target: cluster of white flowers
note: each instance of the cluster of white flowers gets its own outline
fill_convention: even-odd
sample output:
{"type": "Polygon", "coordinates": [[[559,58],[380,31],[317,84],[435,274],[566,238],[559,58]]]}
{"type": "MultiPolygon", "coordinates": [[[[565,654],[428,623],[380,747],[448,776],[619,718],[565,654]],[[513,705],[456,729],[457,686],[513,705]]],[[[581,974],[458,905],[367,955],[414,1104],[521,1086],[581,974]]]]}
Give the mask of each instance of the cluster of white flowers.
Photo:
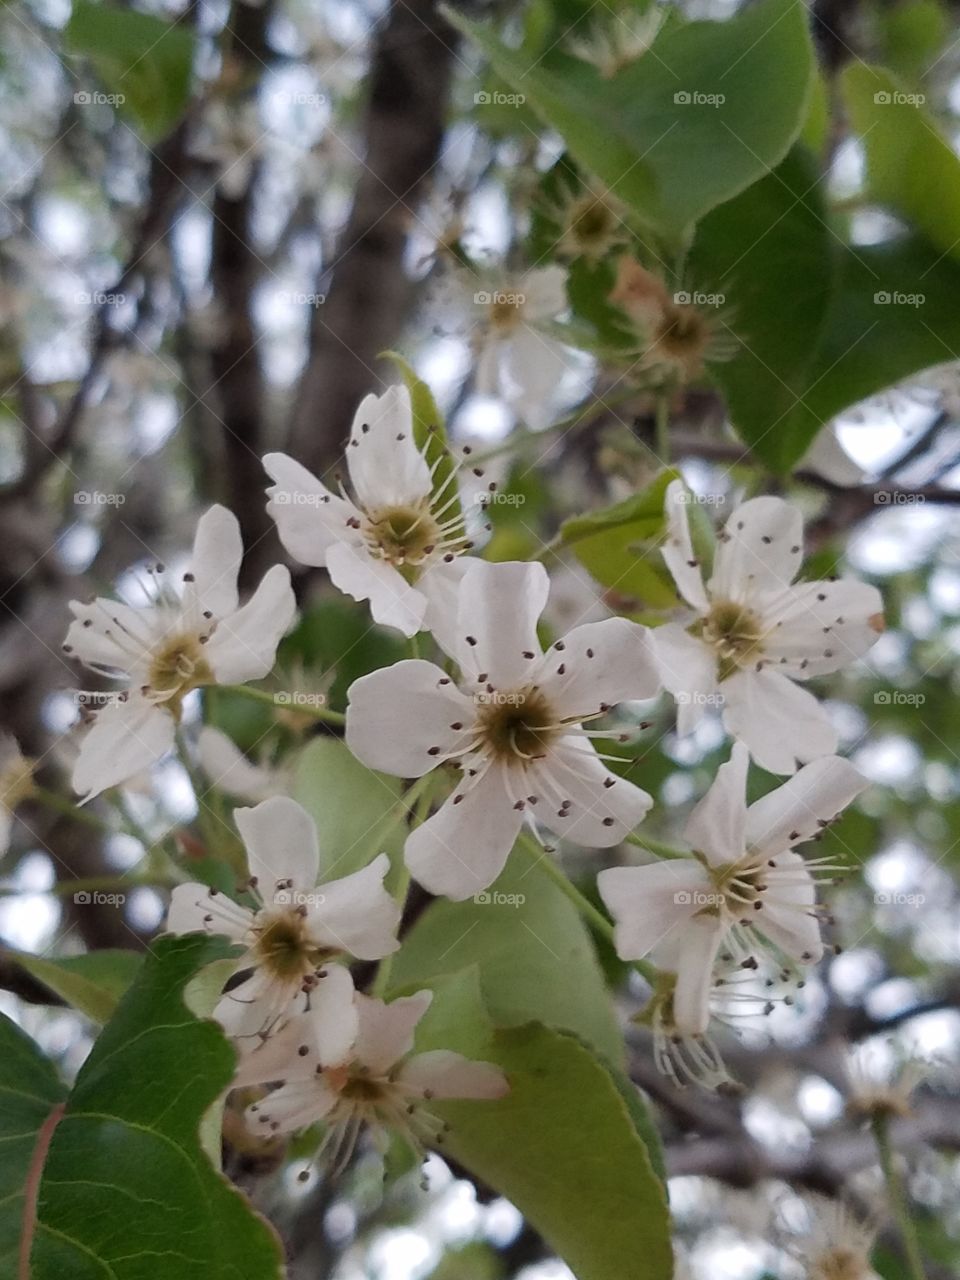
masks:
{"type": "MultiPolygon", "coordinates": [[[[865,782],[849,763],[835,756],[836,736],[818,701],[794,682],[835,670],[866,652],[881,625],[881,602],[874,588],[846,580],[794,584],[802,559],[801,517],[786,501],[766,496],[740,505],[720,533],[708,581],[694,552],[682,483],[668,486],[665,556],[685,612],[652,631],[621,616],[585,623],[543,649],[537,634],[550,583],[542,563],[488,562],[471,555],[455,467],[428,463],[405,386],[360,404],[346,452],[351,491],[334,494],[289,456],[268,454],[269,508],[287,552],[303,564],[325,566],[335,586],[369,605],[374,619],[409,635],[429,630],[445,664],[413,657],[356,679],[348,692],[345,743],[364,766],[411,780],[438,771],[431,799],[448,776],[446,795],[407,835],[403,856],[411,874],[430,893],[462,901],[494,883],[524,827],[597,849],[621,845],[648,813],[652,797],[608,766],[596,743],[625,735],[611,720],[618,705],[654,698],[664,687],[677,698],[677,731],[687,734],[708,705],[720,706],[734,751],[685,827],[691,855],[658,863],[601,870],[597,888],[615,923],[616,950],[628,962],[650,956],[661,973],[651,1004],[658,1062],[675,1075],[719,1084],[726,1076],[709,1032],[711,1009],[736,970],[749,976],[761,960],[798,971],[823,955],[815,880],[832,869],[799,853],[861,790],[865,782]],[[750,758],[790,779],[748,808],[746,790],[750,758]]],[[[355,991],[349,961],[377,961],[397,950],[401,907],[383,885],[390,862],[384,853],[356,873],[318,884],[319,851],[313,819],[283,792],[288,775],[252,766],[218,731],[206,728],[199,744],[206,769],[227,774],[223,789],[262,801],[233,815],[249,856],[245,906],[202,884],[183,884],[174,891],[167,928],[221,934],[246,948],[214,1014],[239,1049],[238,1084],[279,1085],[248,1108],[252,1128],[269,1133],[299,1130],[323,1118],[332,1159],[342,1160],[364,1122],[379,1132],[400,1129],[417,1148],[436,1140],[441,1123],[422,1104],[432,1098],[498,1098],[509,1086],[499,1069],[443,1050],[411,1055],[415,1028],[430,1002],[430,991],[387,1003],[355,991]]],[[[296,612],[288,570],[273,567],[247,604],[239,606],[236,582],[242,549],[235,517],[216,506],[200,521],[190,567],[175,591],[158,566],[155,599],[143,609],[102,599],[76,606],[66,648],[95,671],[124,676],[128,686],[99,712],[80,749],[73,782],[86,798],[125,781],[171,749],[186,695],[204,686],[266,677],[296,612]]]]}

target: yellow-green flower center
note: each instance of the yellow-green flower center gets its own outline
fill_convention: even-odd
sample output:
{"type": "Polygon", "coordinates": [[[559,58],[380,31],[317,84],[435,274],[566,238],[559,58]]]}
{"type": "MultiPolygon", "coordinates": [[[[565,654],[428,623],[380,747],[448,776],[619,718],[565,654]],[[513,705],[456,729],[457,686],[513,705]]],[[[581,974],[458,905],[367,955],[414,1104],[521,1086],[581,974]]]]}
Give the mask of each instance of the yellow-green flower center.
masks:
{"type": "Polygon", "coordinates": [[[310,937],[305,913],[298,908],[271,913],[253,928],[257,938],[252,951],[257,963],[276,978],[287,981],[304,977],[313,972],[332,954],[330,950],[317,947],[310,937]]]}
{"type": "Polygon", "coordinates": [[[714,604],[702,625],[702,638],[716,649],[719,659],[719,680],[724,680],[755,661],[760,656],[764,632],[760,620],[754,612],[739,603],[719,601],[714,604]]]}
{"type": "Polygon", "coordinates": [[[164,701],[178,705],[186,694],[196,688],[213,682],[214,678],[206,658],[199,636],[195,634],[179,634],[167,637],[152,655],[149,669],[148,682],[150,691],[164,701]]]}
{"type": "Polygon", "coordinates": [[[443,535],[430,509],[429,499],[424,499],[422,503],[388,507],[368,514],[365,529],[365,535],[372,549],[381,557],[393,565],[419,565],[442,540],[443,535]]]}
{"type": "Polygon", "coordinates": [[[490,692],[477,694],[480,710],[476,724],[484,745],[497,759],[509,762],[528,761],[542,756],[561,730],[557,723],[558,718],[545,697],[539,690],[531,688],[514,692],[490,692]]]}

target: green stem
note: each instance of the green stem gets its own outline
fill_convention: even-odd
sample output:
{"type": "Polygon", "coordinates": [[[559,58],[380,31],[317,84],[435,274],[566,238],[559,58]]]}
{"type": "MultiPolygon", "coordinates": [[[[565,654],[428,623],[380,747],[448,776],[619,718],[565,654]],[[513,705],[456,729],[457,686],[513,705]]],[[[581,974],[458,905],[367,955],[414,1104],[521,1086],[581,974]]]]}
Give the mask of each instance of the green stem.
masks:
{"type": "MultiPolygon", "coordinates": [[[[242,685],[223,686],[226,691],[240,695],[279,709],[289,709],[291,704],[280,695],[242,685]]],[[[345,724],[345,717],[343,713],[321,706],[297,703],[295,707],[297,713],[309,716],[319,721],[340,727],[345,724]]]]}
{"type": "MultiPolygon", "coordinates": [[[[127,892],[135,888],[143,886],[168,889],[174,887],[176,880],[153,877],[131,876],[106,876],[82,878],[60,881],[54,884],[51,888],[41,891],[57,897],[68,897],[76,893],[84,892],[88,893],[97,892],[109,893],[116,892],[127,892]]],[[[36,891],[4,887],[0,887],[0,897],[15,897],[36,891]]]]}
{"type": "MultiPolygon", "coordinates": [[[[415,809],[411,825],[413,829],[422,824],[428,814],[432,798],[432,784],[434,780],[432,773],[422,776],[405,794],[402,802],[408,811],[415,803],[415,809]]],[[[370,990],[374,997],[383,999],[388,991],[392,968],[394,952],[383,958],[380,962],[370,990]]],[[[396,895],[401,905],[401,919],[407,900],[411,883],[411,875],[406,863],[402,860],[398,878],[396,895]]]]}
{"type": "Polygon", "coordinates": [[[614,409],[637,396],[637,390],[634,386],[625,389],[618,395],[610,395],[584,403],[565,418],[540,431],[520,430],[514,432],[503,442],[480,454],[472,455],[470,459],[471,465],[482,465],[490,460],[519,448],[528,442],[542,442],[556,432],[561,432],[589,422],[595,413],[614,409]]]}
{"type": "Polygon", "coordinates": [[[419,637],[416,633],[409,638],[408,644],[410,657],[414,659],[417,659],[421,657],[419,637]]]}
{"type": "Polygon", "coordinates": [[[927,1280],[915,1226],[895,1162],[895,1156],[889,1136],[889,1116],[877,1113],[872,1120],[872,1129],[878,1150],[881,1166],[886,1183],[891,1209],[902,1238],[907,1266],[911,1280],[927,1280]]]}
{"type": "Polygon", "coordinates": [[[663,466],[669,465],[671,452],[670,437],[670,403],[668,393],[661,392],[656,396],[655,415],[655,449],[658,459],[663,466]]]}
{"type": "Polygon", "coordinates": [[[107,834],[117,834],[117,828],[90,810],[80,806],[79,802],[68,798],[42,787],[34,787],[30,796],[44,806],[77,822],[107,834]]]}
{"type": "Polygon", "coordinates": [[[660,858],[672,860],[684,858],[690,855],[657,839],[641,833],[631,832],[624,837],[626,842],[653,853],[660,858]]]}
{"type": "MultiPolygon", "coordinates": [[[[533,864],[542,869],[571,902],[589,925],[615,948],[615,928],[613,922],[602,912],[570,881],[561,868],[530,835],[522,833],[518,842],[533,864]]],[[[658,972],[655,966],[645,961],[638,960],[631,963],[649,981],[655,981],[658,972]]]]}

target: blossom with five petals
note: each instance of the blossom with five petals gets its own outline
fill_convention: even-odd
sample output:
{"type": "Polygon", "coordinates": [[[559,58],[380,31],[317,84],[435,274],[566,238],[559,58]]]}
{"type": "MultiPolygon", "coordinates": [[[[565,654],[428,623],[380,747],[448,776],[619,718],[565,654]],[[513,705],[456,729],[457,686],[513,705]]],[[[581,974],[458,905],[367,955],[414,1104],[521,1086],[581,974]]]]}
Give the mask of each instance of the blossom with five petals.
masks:
{"type": "Polygon", "coordinates": [[[647,630],[621,617],[579,626],[543,653],[537,638],[537,621],[545,606],[549,583],[544,567],[536,563],[474,561],[463,575],[456,610],[434,627],[434,639],[461,669],[460,687],[436,664],[415,658],[358,678],[350,688],[345,737],[352,752],[371,768],[403,777],[420,777],[448,760],[458,762],[463,776],[439,811],[409,835],[404,850],[412,875],[430,891],[459,901],[488,887],[499,874],[527,815],[554,831],[591,848],[614,846],[644,817],[652,802],[648,793],[608,770],[590,740],[593,735],[582,723],[604,715],[618,702],[653,697],[660,685],[647,630]]]}

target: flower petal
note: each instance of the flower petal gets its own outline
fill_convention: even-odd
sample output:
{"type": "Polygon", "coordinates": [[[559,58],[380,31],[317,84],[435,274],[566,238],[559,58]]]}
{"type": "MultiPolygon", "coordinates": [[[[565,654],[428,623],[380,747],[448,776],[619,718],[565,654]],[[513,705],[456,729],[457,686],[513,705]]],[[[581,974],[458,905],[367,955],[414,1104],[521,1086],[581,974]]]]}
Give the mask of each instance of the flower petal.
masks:
{"type": "Polygon", "coordinates": [[[277,882],[291,881],[293,890],[311,891],[316,885],[319,865],[319,855],[316,828],[313,818],[299,803],[287,797],[274,796],[254,807],[234,809],[234,819],[246,849],[250,874],[257,880],[260,893],[266,906],[271,906],[277,882]]]}
{"type": "Polygon", "coordinates": [[[777,661],[777,669],[789,677],[803,679],[833,672],[861,657],[876,641],[883,626],[883,600],[877,588],[853,579],[844,579],[836,581],[798,584],[778,600],[775,611],[764,611],[764,625],[773,628],[764,641],[764,656],[777,661]]]}
{"type": "Polygon", "coordinates": [[[722,921],[715,915],[694,916],[689,922],[678,964],[673,1000],[673,1020],[678,1031],[689,1036],[706,1034],[710,1019],[710,997],[713,985],[713,972],[716,956],[726,931],[722,921]]]}
{"type": "Polygon", "coordinates": [[[201,610],[209,610],[215,618],[221,618],[235,611],[238,604],[237,581],[243,553],[239,523],[233,513],[220,504],[213,506],[204,513],[197,525],[190,566],[193,577],[192,588],[201,610]]]}
{"type": "Polygon", "coordinates": [[[515,807],[500,769],[494,764],[483,777],[471,780],[465,777],[437,813],[410,834],[405,842],[405,861],[415,879],[431,893],[461,901],[489,887],[503,868],[522,825],[523,813],[515,807]]]}
{"type": "Polygon", "coordinates": [[[463,695],[437,665],[420,659],[407,659],[354,680],[348,691],[345,734],[347,746],[358,759],[370,768],[407,778],[420,777],[435,767],[438,761],[469,740],[469,730],[475,718],[476,709],[472,700],[463,695]]]}
{"type": "Polygon", "coordinates": [[[624,618],[611,618],[573,628],[559,643],[551,647],[537,671],[536,680],[554,710],[564,718],[586,716],[628,700],[653,698],[662,686],[650,631],[624,618]]]}
{"type": "Polygon", "coordinates": [[[241,683],[266,677],[274,666],[279,642],[290,628],[296,615],[296,604],[288,568],[276,564],[264,576],[254,595],[244,606],[219,622],[206,647],[207,658],[219,683],[241,683]]]}
{"type": "Polygon", "coordinates": [[[746,783],[749,764],[749,751],[742,743],[736,742],[733,747],[730,760],[719,768],[715,779],[706,794],[693,810],[684,829],[684,837],[694,850],[705,855],[713,866],[740,861],[745,850],[746,798],[746,783]]]}
{"type": "Polygon", "coordinates": [[[814,836],[868,786],[868,782],[847,759],[828,755],[807,764],[786,782],[751,805],[747,814],[745,836],[748,846],[763,857],[773,856],[814,836]]]}
{"type": "Polygon", "coordinates": [[[383,1074],[413,1049],[415,1028],[432,1002],[433,991],[423,990],[411,996],[399,998],[387,1003],[382,1000],[358,993],[356,997],[359,1025],[354,1051],[356,1061],[367,1066],[372,1074],[383,1074]]]}
{"type": "Polygon", "coordinates": [[[504,399],[530,429],[539,430],[547,426],[551,418],[551,406],[562,378],[570,362],[569,349],[551,337],[524,322],[503,345],[499,369],[504,399]]]}
{"type": "Polygon", "coordinates": [[[426,597],[427,605],[423,620],[423,629],[431,632],[444,653],[451,654],[457,651],[459,630],[457,623],[459,590],[463,576],[476,558],[462,554],[449,561],[441,559],[430,564],[417,580],[417,588],[426,597]]]}
{"type": "Polygon", "coordinates": [[[213,726],[207,725],[202,728],[198,737],[198,754],[201,767],[211,784],[226,793],[255,803],[267,798],[281,789],[279,770],[254,764],[239,749],[229,736],[213,726]]]}
{"type": "Polygon", "coordinates": [[[404,384],[390,386],[380,397],[370,394],[363,399],[355,414],[346,456],[351,481],[361,504],[369,514],[388,507],[415,504],[432,492],[430,470],[415,442],[413,434],[413,417],[409,392],[404,384]]]}
{"type": "Polygon", "coordinates": [[[682,480],[676,479],[668,485],[664,499],[664,508],[667,524],[667,534],[661,552],[681,596],[697,613],[704,614],[709,610],[709,602],[704,587],[700,564],[694,552],[690,531],[687,507],[690,495],[682,480]]]}
{"type": "Polygon", "coordinates": [[[421,592],[408,584],[398,570],[385,561],[371,557],[364,547],[355,547],[342,542],[329,546],[326,558],[327,569],[334,586],[358,601],[369,600],[372,619],[382,625],[395,628],[408,637],[422,629],[427,602],[421,592]]]}
{"type": "Polygon", "coordinates": [[[265,1099],[248,1107],[244,1115],[249,1129],[255,1135],[272,1137],[277,1134],[298,1132],[329,1116],[339,1102],[339,1095],[320,1075],[310,1080],[294,1080],[271,1093],[265,1099]]]}
{"type": "Polygon", "coordinates": [[[642,820],[653,804],[652,797],[630,781],[610,772],[588,740],[568,735],[550,748],[545,757],[529,766],[527,782],[521,784],[521,790],[528,788],[540,799],[535,816],[552,830],[564,837],[587,847],[604,848],[617,844],[642,820]]]}
{"type": "Polygon", "coordinates": [[[723,699],[718,690],[717,659],[714,650],[698,638],[690,635],[678,624],[670,623],[653,630],[653,643],[663,686],[675,696],[677,707],[677,731],[682,737],[692,732],[710,706],[720,707],[723,699]]]}
{"type": "Polygon", "coordinates": [[[348,967],[340,964],[329,964],[320,971],[319,981],[310,993],[310,1008],[307,1014],[312,1028],[313,1040],[321,1065],[328,1066],[343,1063],[351,1057],[360,1031],[360,1019],[353,980],[348,967]]]}
{"type": "Polygon", "coordinates": [[[799,509],[779,498],[763,496],[752,499],[736,508],[728,520],[718,542],[713,575],[708,585],[711,596],[716,599],[742,602],[752,599],[757,593],[782,591],[793,582],[802,562],[803,525],[799,509]]]}
{"type": "Polygon", "coordinates": [[[499,690],[515,689],[525,684],[532,670],[531,665],[542,653],[537,636],[537,623],[546,605],[549,589],[549,578],[543,565],[537,562],[489,562],[474,560],[463,575],[458,600],[458,622],[457,648],[448,655],[457,661],[466,676],[482,684],[491,683],[499,690]]]}
{"type": "Polygon", "coordinates": [[[469,1059],[458,1053],[446,1050],[434,1050],[415,1055],[402,1067],[398,1078],[400,1082],[416,1089],[423,1094],[440,1099],[473,1099],[494,1100],[509,1094],[510,1086],[503,1071],[491,1063],[469,1059]]]}
{"type": "Polygon", "coordinates": [[[791,958],[799,962],[816,963],[822,958],[823,949],[819,920],[815,913],[816,893],[815,883],[800,855],[790,851],[776,856],[776,867],[767,873],[768,889],[763,898],[763,907],[751,922],[754,928],[791,958]]]}
{"type": "Polygon", "coordinates": [[[158,762],[174,748],[175,724],[169,712],[132,694],[126,700],[113,702],[98,712],[95,723],[82,740],[74,767],[72,781],[74,789],[86,800],[113,786],[117,786],[158,762]]]}
{"type": "Polygon", "coordinates": [[[73,656],[88,666],[130,673],[138,666],[149,649],[153,639],[150,624],[155,615],[153,609],[137,609],[106,597],[99,597],[90,603],[71,601],[69,607],[74,616],[64,642],[73,656]]]}
{"type": "Polygon", "coordinates": [[[231,901],[228,913],[211,912],[212,896],[217,894],[207,885],[192,882],[176,885],[172,892],[164,931],[177,935],[198,932],[221,934],[236,942],[244,941],[254,913],[231,901]]]}
{"type": "Polygon", "coordinates": [[[711,893],[711,882],[704,868],[692,859],[677,859],[638,867],[614,867],[601,871],[597,877],[598,892],[616,924],[615,936],[617,955],[626,960],[641,959],[652,952],[665,950],[671,939],[682,942],[687,921],[701,908],[696,895],[711,893]]]}
{"type": "Polygon", "coordinates": [[[276,525],[281,542],[289,554],[303,565],[324,566],[327,549],[335,542],[362,543],[362,534],[346,522],[361,519],[361,512],[350,502],[332,493],[302,465],[283,453],[269,453],[262,458],[263,465],[274,483],[266,489],[269,500],[267,510],[276,525]]]}
{"type": "Polygon", "coordinates": [[[391,862],[386,854],[381,854],[367,866],[347,876],[323,884],[318,904],[308,910],[309,932],[319,945],[334,946],[361,960],[376,960],[396,950],[399,945],[396,934],[400,921],[400,906],[384,887],[383,881],[391,862]]]}
{"type": "Polygon", "coordinates": [[[769,667],[759,671],[741,671],[723,682],[721,687],[724,697],[723,721],[728,732],[745,743],[757,764],[771,772],[783,774],[795,772],[798,760],[802,762],[835,752],[838,737],[825,710],[813,695],[769,667]]]}

